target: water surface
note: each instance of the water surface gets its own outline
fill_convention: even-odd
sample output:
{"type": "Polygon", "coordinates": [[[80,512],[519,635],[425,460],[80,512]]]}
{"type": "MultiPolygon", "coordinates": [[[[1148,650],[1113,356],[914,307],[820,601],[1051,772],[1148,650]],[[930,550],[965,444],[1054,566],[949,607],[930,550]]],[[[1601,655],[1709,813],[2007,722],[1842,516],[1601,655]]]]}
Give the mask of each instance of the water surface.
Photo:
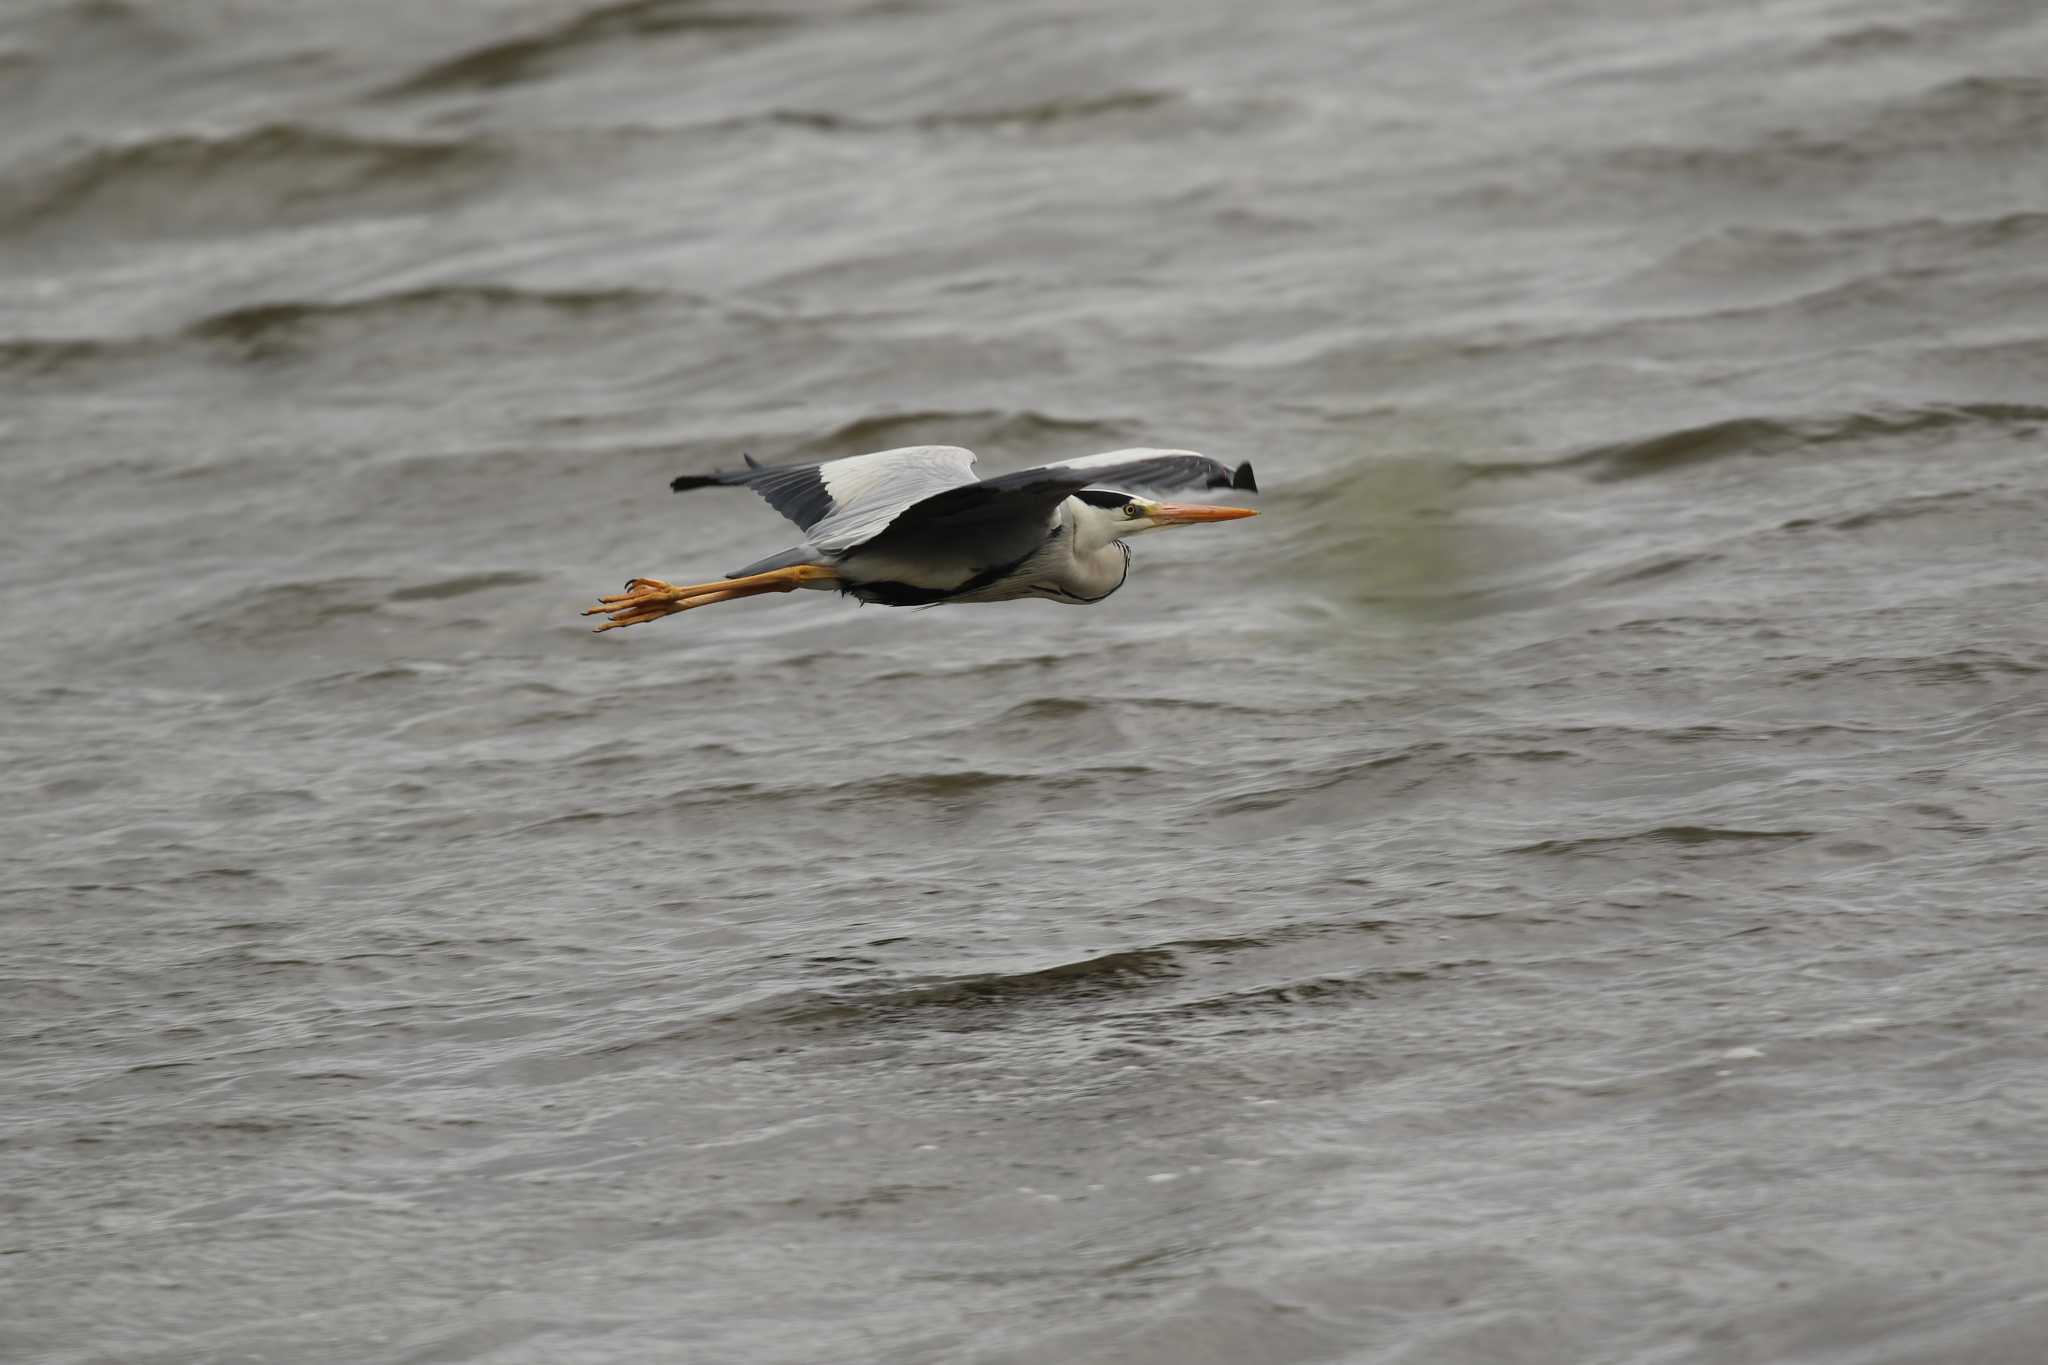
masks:
{"type": "Polygon", "coordinates": [[[0,716],[1,1355],[35,1361],[1309,1362],[2025,1362],[2048,1337],[2041,849],[2048,319],[2048,16],[1997,0],[1760,0],[1760,4],[1084,3],[228,3],[25,0],[0,19],[0,716]],[[1126,444],[1189,446],[1260,469],[1259,520],[1140,540],[1131,583],[1108,603],[891,611],[800,593],[593,637],[575,611],[631,574],[700,578],[787,543],[787,527],[746,494],[669,496],[673,473],[934,441],[973,446],[991,471],[1126,444]]]}

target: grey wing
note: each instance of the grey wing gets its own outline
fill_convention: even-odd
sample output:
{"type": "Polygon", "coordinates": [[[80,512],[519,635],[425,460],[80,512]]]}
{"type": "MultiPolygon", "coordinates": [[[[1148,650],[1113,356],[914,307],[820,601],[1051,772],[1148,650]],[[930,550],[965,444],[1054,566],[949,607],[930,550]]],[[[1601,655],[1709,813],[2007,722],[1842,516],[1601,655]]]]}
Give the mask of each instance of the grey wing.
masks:
{"type": "Polygon", "coordinates": [[[1087,487],[1106,487],[1124,491],[1232,488],[1257,493],[1256,479],[1249,461],[1233,468],[1197,452],[1174,449],[1133,448],[1106,452],[1015,472],[984,481],[983,485],[1007,489],[1065,486],[1072,492],[1087,487]]]}
{"type": "Polygon", "coordinates": [[[676,477],[670,484],[677,492],[712,486],[744,486],[752,489],[806,532],[809,545],[827,553],[839,553],[880,530],[906,507],[940,491],[973,482],[974,454],[961,447],[916,445],[813,464],[762,466],[747,457],[748,469],[676,477]]]}
{"type": "Polygon", "coordinates": [[[865,548],[892,549],[898,545],[966,536],[1042,535],[1046,521],[1065,498],[1088,487],[1109,487],[1125,491],[1224,488],[1259,491],[1249,462],[1234,468],[1192,451],[1137,448],[1109,452],[1014,472],[936,492],[902,509],[865,548]]]}

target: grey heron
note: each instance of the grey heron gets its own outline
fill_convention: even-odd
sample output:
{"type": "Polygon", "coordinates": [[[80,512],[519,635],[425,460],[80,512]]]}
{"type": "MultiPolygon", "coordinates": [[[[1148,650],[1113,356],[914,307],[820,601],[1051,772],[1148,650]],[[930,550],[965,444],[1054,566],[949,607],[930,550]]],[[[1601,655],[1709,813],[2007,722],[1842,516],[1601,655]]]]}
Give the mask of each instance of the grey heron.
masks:
{"type": "Polygon", "coordinates": [[[1129,537],[1146,531],[1254,516],[1249,508],[1157,502],[1124,489],[1258,489],[1249,462],[1232,468],[1194,451],[1144,448],[1117,450],[976,480],[973,452],[954,446],[911,446],[817,463],[767,466],[745,456],[745,469],[672,479],[674,492],[719,486],[749,487],[804,531],[803,542],[711,582],[682,585],[641,577],[582,613],[610,617],[597,630],[634,625],[717,602],[802,588],[835,589],[865,602],[904,606],[1039,598],[1071,604],[1098,603],[1121,587],[1129,570],[1129,537]]]}

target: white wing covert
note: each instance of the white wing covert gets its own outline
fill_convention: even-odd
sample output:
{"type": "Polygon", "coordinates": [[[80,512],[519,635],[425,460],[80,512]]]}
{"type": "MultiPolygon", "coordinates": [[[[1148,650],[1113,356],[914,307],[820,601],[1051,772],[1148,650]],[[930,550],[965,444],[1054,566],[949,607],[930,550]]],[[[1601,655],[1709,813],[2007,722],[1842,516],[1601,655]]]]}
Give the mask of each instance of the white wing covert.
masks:
{"type": "Polygon", "coordinates": [[[748,486],[805,531],[810,545],[834,554],[859,543],[888,524],[903,508],[941,491],[973,482],[974,453],[962,447],[929,445],[899,448],[811,464],[764,466],[747,457],[748,469],[676,477],[670,487],[677,492],[712,486],[748,486]]]}

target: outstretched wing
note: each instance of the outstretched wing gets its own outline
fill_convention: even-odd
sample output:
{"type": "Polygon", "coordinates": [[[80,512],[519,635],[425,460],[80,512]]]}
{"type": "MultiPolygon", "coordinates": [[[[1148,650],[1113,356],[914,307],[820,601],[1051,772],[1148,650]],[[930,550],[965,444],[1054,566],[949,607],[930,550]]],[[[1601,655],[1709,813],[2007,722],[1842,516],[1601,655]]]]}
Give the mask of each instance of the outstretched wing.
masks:
{"type": "Polygon", "coordinates": [[[1234,468],[1192,451],[1137,448],[1102,453],[1006,474],[932,493],[901,510],[866,548],[889,548],[922,540],[951,538],[966,533],[984,534],[1009,524],[1041,534],[1045,523],[1063,499],[1088,487],[1165,491],[1194,488],[1231,488],[1257,492],[1256,480],[1248,462],[1234,468]]]}
{"type": "Polygon", "coordinates": [[[746,457],[748,468],[705,475],[683,475],[670,481],[673,492],[713,486],[745,486],[760,494],[774,508],[804,530],[811,545],[828,552],[858,543],[887,526],[903,509],[945,489],[973,483],[973,452],[954,446],[911,446],[812,464],[763,466],[746,457]]]}
{"type": "Polygon", "coordinates": [[[1194,451],[1135,448],[1101,453],[1002,475],[975,485],[1005,492],[1035,492],[1049,495],[1054,487],[1064,488],[1061,498],[1086,487],[1106,487],[1128,492],[1144,490],[1165,492],[1186,489],[1232,488],[1258,492],[1250,462],[1232,468],[1194,451]]]}

